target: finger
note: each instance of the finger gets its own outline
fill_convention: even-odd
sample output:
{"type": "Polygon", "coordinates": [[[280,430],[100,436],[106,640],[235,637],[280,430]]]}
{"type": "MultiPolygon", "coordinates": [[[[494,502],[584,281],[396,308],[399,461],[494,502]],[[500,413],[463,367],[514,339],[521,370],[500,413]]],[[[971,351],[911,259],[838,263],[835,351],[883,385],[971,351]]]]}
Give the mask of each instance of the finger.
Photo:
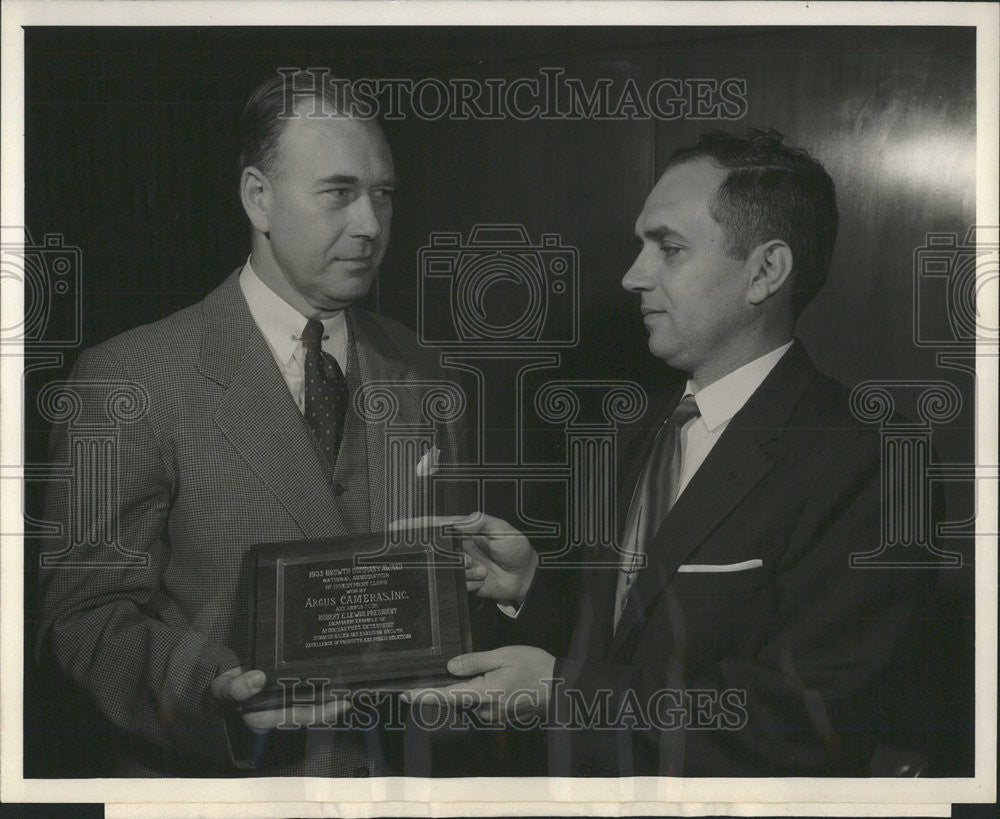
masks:
{"type": "Polygon", "coordinates": [[[427,528],[432,528],[444,526],[451,526],[468,517],[468,515],[462,516],[457,515],[455,516],[427,516],[414,518],[398,519],[390,523],[388,527],[389,531],[399,531],[408,529],[427,528]]]}
{"type": "Polygon", "coordinates": [[[501,520],[488,515],[478,510],[456,520],[451,525],[458,531],[467,534],[473,534],[481,532],[488,536],[496,529],[501,529],[505,526],[511,528],[508,524],[501,520]]]}
{"type": "Polygon", "coordinates": [[[241,703],[253,697],[263,689],[266,683],[266,674],[259,670],[252,670],[244,672],[240,669],[233,669],[234,673],[226,672],[213,682],[213,692],[217,699],[237,703],[241,703]]]}
{"type": "Polygon", "coordinates": [[[266,684],[267,679],[266,675],[263,671],[255,670],[251,670],[234,678],[229,685],[229,693],[235,702],[242,702],[251,698],[260,692],[266,684]]]}
{"type": "Polygon", "coordinates": [[[443,705],[447,705],[450,699],[448,694],[446,688],[417,688],[403,691],[400,695],[400,700],[404,703],[425,705],[436,703],[443,705]]]}
{"type": "Polygon", "coordinates": [[[487,673],[504,666],[504,654],[501,648],[490,651],[470,653],[454,657],[447,662],[447,670],[455,676],[468,677],[487,673]]]}
{"type": "Polygon", "coordinates": [[[475,714],[484,724],[491,725],[503,725],[503,710],[488,702],[476,709],[475,714]]]}
{"type": "Polygon", "coordinates": [[[268,731],[280,728],[289,729],[330,726],[336,722],[338,718],[352,707],[350,701],[343,699],[337,699],[314,705],[297,705],[289,709],[276,709],[244,713],[243,720],[248,727],[256,731],[268,731]]]}
{"type": "Polygon", "coordinates": [[[497,533],[488,533],[484,532],[475,533],[470,540],[463,542],[463,550],[472,557],[473,562],[478,562],[488,566],[497,566],[496,558],[498,550],[502,555],[502,548],[507,547],[514,547],[518,545],[519,534],[497,533]]]}
{"type": "Polygon", "coordinates": [[[293,724],[297,726],[318,727],[335,723],[340,716],[352,708],[349,699],[331,699],[315,705],[299,705],[293,707],[291,717],[293,724]]]}
{"type": "Polygon", "coordinates": [[[229,684],[233,678],[243,673],[243,668],[237,667],[222,673],[211,682],[210,689],[212,696],[216,699],[222,701],[230,701],[228,690],[229,684]]]}
{"type": "Polygon", "coordinates": [[[466,581],[466,589],[468,593],[472,593],[477,592],[483,588],[485,584],[485,580],[469,580],[467,576],[466,581]]]}
{"type": "Polygon", "coordinates": [[[475,564],[466,568],[465,573],[465,578],[467,582],[472,581],[484,581],[488,575],[488,571],[487,567],[481,564],[475,564]]]}
{"type": "Polygon", "coordinates": [[[520,531],[503,519],[491,516],[479,511],[469,516],[467,521],[460,521],[454,525],[462,531],[471,532],[479,532],[490,538],[509,536],[521,536],[520,531]]]}
{"type": "Polygon", "coordinates": [[[479,565],[485,567],[494,566],[497,564],[490,558],[490,539],[481,535],[477,535],[473,538],[463,542],[463,550],[470,559],[473,565],[479,565]]]}
{"type": "Polygon", "coordinates": [[[284,716],[284,710],[271,710],[267,711],[257,711],[242,714],[242,718],[245,725],[252,730],[258,732],[266,732],[274,729],[283,722],[284,716]]]}
{"type": "Polygon", "coordinates": [[[351,709],[353,706],[350,700],[346,699],[338,699],[329,701],[323,703],[322,710],[322,715],[325,722],[332,722],[351,709]]]}
{"type": "Polygon", "coordinates": [[[448,686],[412,689],[402,692],[400,696],[403,701],[411,704],[420,706],[437,704],[442,707],[452,706],[462,703],[467,703],[471,695],[477,702],[483,695],[483,690],[481,686],[482,680],[467,680],[454,683],[448,686]]]}

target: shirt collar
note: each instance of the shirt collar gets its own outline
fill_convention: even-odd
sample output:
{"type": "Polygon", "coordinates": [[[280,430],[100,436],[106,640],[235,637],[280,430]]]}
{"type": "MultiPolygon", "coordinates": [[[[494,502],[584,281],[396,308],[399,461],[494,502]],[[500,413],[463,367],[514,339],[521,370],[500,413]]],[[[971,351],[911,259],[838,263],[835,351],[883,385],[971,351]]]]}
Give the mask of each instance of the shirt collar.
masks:
{"type": "Polygon", "coordinates": [[[703,421],[709,432],[714,431],[731,420],[734,415],[741,409],[792,345],[790,341],[780,347],[744,365],[700,390],[696,390],[690,379],[687,383],[685,394],[693,394],[703,421]]]}
{"type": "MultiPolygon", "coordinates": [[[[301,338],[307,319],[266,285],[254,271],[248,258],[239,277],[239,282],[253,317],[276,357],[286,365],[293,359],[300,346],[301,338]]],[[[346,321],[343,310],[331,317],[323,320],[324,335],[328,337],[344,329],[346,321]]]]}

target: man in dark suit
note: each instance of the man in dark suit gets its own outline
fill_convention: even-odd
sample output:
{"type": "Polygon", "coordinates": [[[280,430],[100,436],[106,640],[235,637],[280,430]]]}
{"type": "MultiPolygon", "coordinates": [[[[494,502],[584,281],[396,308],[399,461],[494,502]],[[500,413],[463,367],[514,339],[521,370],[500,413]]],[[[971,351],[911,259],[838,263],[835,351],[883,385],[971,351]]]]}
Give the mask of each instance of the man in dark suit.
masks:
{"type": "MultiPolygon", "coordinates": [[[[352,400],[371,381],[398,385],[398,420],[417,423],[428,383],[439,375],[408,329],[357,307],[377,275],[389,238],[394,172],[390,149],[377,122],[350,117],[344,87],[324,84],[307,94],[298,93],[290,111],[284,77],[277,77],[256,89],[242,115],[241,199],[253,230],[250,259],[201,302],[152,325],[136,328],[82,353],[67,386],[76,413],[53,432],[53,462],[70,462],[73,430],[106,423],[117,393],[132,396],[135,416],[119,415],[117,487],[89,476],[50,487],[47,518],[61,522],[63,535],[42,557],[43,608],[38,640],[41,657],[53,661],[83,689],[119,733],[118,775],[230,775],[251,769],[261,774],[370,775],[386,770],[376,734],[318,729],[341,711],[339,704],[242,713],[239,705],[263,689],[264,673],[240,665],[248,653],[246,551],[256,543],[385,531],[387,510],[407,510],[411,498],[387,498],[386,451],[380,428],[360,418],[352,400]],[[313,726],[307,731],[273,731],[290,723],[313,726]],[[110,539],[72,533],[114,532],[110,539]]],[[[456,441],[445,428],[439,441],[441,459],[455,458],[456,441]]]]}
{"type": "Polygon", "coordinates": [[[549,775],[865,775],[884,729],[892,727],[880,704],[896,693],[887,683],[897,669],[934,573],[917,570],[851,568],[850,555],[877,547],[880,533],[880,450],[878,433],[851,416],[848,390],[817,371],[792,331],[799,313],[825,281],[838,225],[833,181],[806,153],[786,147],[776,133],[754,132],[746,139],[714,131],[671,157],[635,225],[641,249],[622,286],[638,296],[652,354],[689,376],[684,389],[656,397],[635,430],[621,465],[619,549],[578,556],[596,564],[568,582],[565,571],[542,565],[525,537],[501,520],[480,514],[457,522],[476,561],[468,573],[469,584],[507,614],[503,648],[457,657],[448,666],[453,675],[472,678],[449,688],[454,697],[476,695],[480,716],[547,728],[549,775]]]}

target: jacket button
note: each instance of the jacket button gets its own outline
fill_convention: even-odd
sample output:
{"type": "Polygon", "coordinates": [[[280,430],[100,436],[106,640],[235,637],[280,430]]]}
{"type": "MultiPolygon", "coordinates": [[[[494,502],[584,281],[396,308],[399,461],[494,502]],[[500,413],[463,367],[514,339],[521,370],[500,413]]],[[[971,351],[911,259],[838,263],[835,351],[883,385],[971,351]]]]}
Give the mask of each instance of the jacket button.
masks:
{"type": "Polygon", "coordinates": [[[338,482],[334,484],[334,492],[338,497],[344,494],[346,487],[342,483],[338,482]]]}
{"type": "Polygon", "coordinates": [[[356,768],[353,773],[353,776],[361,778],[364,777],[370,777],[371,773],[368,766],[363,765],[356,768]]]}

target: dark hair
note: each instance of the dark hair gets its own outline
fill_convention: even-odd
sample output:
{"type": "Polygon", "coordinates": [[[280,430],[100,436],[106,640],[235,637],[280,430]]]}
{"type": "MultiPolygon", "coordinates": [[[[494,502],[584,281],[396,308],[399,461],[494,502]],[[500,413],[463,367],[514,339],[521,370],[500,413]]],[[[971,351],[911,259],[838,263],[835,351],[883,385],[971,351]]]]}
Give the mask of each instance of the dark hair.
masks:
{"type": "Polygon", "coordinates": [[[788,245],[793,255],[791,304],[796,317],[825,284],[838,228],[838,215],[834,182],[822,165],[803,150],[782,145],[784,136],[776,131],[751,129],[745,138],[717,130],[704,132],[694,146],[676,150],[669,158],[666,169],[704,156],[730,173],[720,185],[710,208],[711,215],[725,230],[729,245],[726,252],[737,258],[745,258],[753,248],[769,240],[780,239],[788,245]]]}
{"type": "Polygon", "coordinates": [[[242,112],[240,120],[241,151],[239,159],[239,171],[253,165],[269,175],[277,172],[278,148],[281,136],[289,120],[300,114],[308,116],[318,113],[322,116],[355,116],[357,107],[349,81],[328,76],[328,72],[319,69],[299,70],[281,69],[277,74],[261,84],[252,92],[242,112]],[[304,100],[312,105],[296,113],[304,100]]]}

